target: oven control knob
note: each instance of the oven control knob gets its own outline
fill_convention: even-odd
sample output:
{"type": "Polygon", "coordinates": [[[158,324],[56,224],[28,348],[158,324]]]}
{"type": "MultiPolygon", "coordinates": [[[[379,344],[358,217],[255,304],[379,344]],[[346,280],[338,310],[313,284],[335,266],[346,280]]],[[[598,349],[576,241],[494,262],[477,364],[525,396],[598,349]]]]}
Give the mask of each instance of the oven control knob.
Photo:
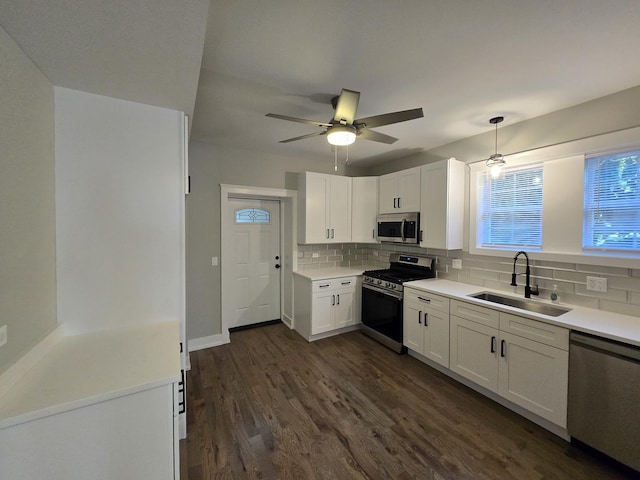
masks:
{"type": "Polygon", "coordinates": [[[386,288],[389,288],[390,285],[389,282],[386,282],[385,285],[386,288]]]}
{"type": "Polygon", "coordinates": [[[381,279],[380,281],[379,279],[377,282],[378,285],[381,285],[382,283],[381,279]]]}
{"type": "Polygon", "coordinates": [[[393,284],[391,288],[394,289],[396,289],[397,285],[395,284],[393,284]]]}

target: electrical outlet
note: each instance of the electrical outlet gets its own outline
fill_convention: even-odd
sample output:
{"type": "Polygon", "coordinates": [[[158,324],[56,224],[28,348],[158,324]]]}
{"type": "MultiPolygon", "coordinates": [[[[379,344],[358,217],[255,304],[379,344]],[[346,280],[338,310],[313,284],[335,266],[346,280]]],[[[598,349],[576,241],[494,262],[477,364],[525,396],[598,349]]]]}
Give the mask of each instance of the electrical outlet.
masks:
{"type": "Polygon", "coordinates": [[[3,325],[5,326],[0,327],[0,347],[6,344],[7,342],[7,325],[3,325]]]}
{"type": "Polygon", "coordinates": [[[320,256],[318,252],[313,252],[312,254],[312,258],[319,258],[319,256],[320,256]]]}
{"type": "Polygon", "coordinates": [[[587,284],[586,286],[587,290],[601,292],[607,292],[607,278],[587,276],[587,284]]]}
{"type": "Polygon", "coordinates": [[[379,256],[379,252],[376,250],[373,251],[373,256],[379,256]]]}
{"type": "Polygon", "coordinates": [[[454,269],[458,269],[458,270],[462,269],[462,260],[460,259],[453,259],[452,262],[452,268],[454,269]]]}
{"type": "Polygon", "coordinates": [[[219,263],[218,258],[219,257],[213,256],[211,260],[211,265],[214,266],[218,266],[219,263]]]}

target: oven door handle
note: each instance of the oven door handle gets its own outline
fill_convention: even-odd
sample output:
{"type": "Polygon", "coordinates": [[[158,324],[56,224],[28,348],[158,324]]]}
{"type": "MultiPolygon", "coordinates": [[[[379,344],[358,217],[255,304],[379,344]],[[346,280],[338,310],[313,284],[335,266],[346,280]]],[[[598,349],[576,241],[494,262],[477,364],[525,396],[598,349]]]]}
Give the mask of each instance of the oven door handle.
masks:
{"type": "Polygon", "coordinates": [[[387,296],[392,297],[398,300],[398,301],[402,301],[403,299],[403,294],[398,292],[392,292],[388,290],[382,289],[373,285],[362,285],[362,288],[386,295],[387,296]]]}

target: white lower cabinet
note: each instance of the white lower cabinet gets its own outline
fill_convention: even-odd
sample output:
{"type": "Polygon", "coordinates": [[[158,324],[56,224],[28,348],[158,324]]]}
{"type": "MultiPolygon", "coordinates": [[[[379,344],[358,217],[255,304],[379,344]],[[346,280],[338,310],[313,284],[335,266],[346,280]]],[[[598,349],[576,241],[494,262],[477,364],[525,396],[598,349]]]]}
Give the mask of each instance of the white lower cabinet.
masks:
{"type": "Polygon", "coordinates": [[[450,319],[451,331],[450,368],[455,372],[481,386],[496,393],[498,389],[498,356],[497,352],[498,334],[498,329],[452,315],[450,319]]]}
{"type": "Polygon", "coordinates": [[[404,291],[403,342],[406,347],[444,366],[449,368],[449,298],[413,289],[407,287],[404,291]]]}
{"type": "Polygon", "coordinates": [[[566,429],[568,377],[568,330],[566,329],[527,318],[505,313],[451,299],[451,336],[450,369],[458,374],[547,420],[566,429]]]}
{"type": "Polygon", "coordinates": [[[346,277],[312,281],[296,274],[294,281],[294,329],[311,342],[316,335],[321,335],[349,327],[354,327],[360,322],[359,287],[358,277],[346,277]]]}
{"type": "Polygon", "coordinates": [[[0,475],[2,479],[97,480],[127,479],[146,480],[177,480],[179,476],[179,446],[174,414],[174,390],[178,385],[168,384],[131,394],[120,396],[23,423],[0,430],[0,475]]]}

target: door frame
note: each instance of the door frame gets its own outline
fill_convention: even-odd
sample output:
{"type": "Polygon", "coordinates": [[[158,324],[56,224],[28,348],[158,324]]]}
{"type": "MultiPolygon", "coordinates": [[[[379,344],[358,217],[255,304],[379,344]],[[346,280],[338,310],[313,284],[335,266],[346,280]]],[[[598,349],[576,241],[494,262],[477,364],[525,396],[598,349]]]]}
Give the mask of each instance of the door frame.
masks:
{"type": "Polygon", "coordinates": [[[297,191],[293,190],[236,185],[220,184],[221,199],[220,204],[220,233],[221,255],[220,261],[221,271],[221,303],[220,307],[222,343],[230,343],[229,326],[229,320],[233,314],[233,305],[227,301],[229,288],[232,288],[233,283],[231,279],[232,270],[224,259],[231,257],[230,246],[226,236],[224,216],[228,213],[229,198],[240,198],[264,200],[280,200],[280,244],[281,260],[280,279],[281,287],[280,318],[290,328],[294,327],[293,310],[293,273],[297,268],[297,191]]]}

